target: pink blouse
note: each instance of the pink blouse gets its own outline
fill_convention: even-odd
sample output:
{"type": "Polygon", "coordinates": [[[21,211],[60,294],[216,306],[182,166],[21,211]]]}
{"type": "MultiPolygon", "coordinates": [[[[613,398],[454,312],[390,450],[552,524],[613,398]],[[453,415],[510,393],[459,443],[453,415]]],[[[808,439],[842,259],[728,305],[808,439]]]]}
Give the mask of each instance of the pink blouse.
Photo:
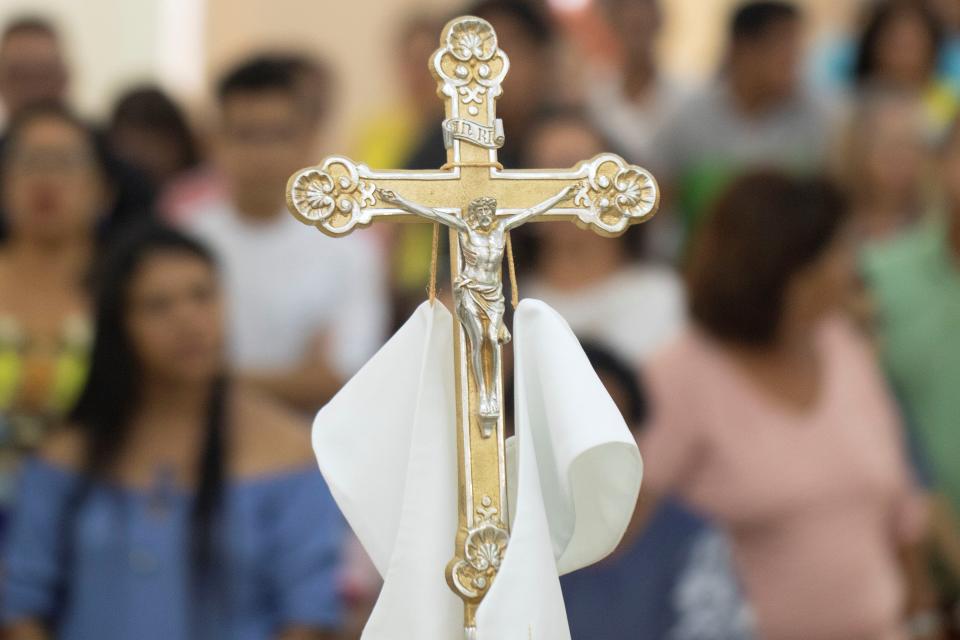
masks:
{"type": "Polygon", "coordinates": [[[814,407],[802,413],[781,405],[757,386],[711,341],[693,329],[655,359],[646,370],[654,414],[640,444],[646,465],[644,483],[657,494],[675,493],[721,525],[731,538],[736,565],[764,640],[883,640],[900,638],[904,593],[896,552],[899,545],[919,539],[925,526],[925,507],[912,483],[900,437],[898,419],[869,348],[843,319],[833,318],[820,325],[817,342],[824,368],[821,391],[814,407]]]}

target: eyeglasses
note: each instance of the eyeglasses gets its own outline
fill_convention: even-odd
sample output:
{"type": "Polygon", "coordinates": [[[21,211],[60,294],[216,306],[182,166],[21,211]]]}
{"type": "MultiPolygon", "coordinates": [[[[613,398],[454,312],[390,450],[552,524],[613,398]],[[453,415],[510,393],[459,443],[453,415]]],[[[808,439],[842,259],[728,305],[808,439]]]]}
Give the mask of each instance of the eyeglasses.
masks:
{"type": "Polygon", "coordinates": [[[51,174],[75,173],[89,169],[94,163],[94,157],[91,152],[78,150],[36,149],[28,150],[13,151],[6,157],[6,165],[13,172],[24,174],[46,173],[51,174]]]}

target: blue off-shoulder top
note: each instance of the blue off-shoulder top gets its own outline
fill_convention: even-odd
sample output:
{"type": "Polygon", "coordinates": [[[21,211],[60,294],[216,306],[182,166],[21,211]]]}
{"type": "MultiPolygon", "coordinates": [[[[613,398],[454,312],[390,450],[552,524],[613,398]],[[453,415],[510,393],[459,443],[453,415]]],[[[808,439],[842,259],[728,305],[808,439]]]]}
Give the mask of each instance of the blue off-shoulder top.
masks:
{"type": "Polygon", "coordinates": [[[339,557],[344,529],[342,518],[318,470],[313,467],[228,483],[221,504],[215,545],[205,577],[191,567],[192,496],[175,487],[168,474],[160,473],[152,491],[139,491],[97,482],[83,489],[81,476],[35,458],[24,467],[3,560],[0,606],[5,623],[34,618],[52,622],[58,640],[274,640],[283,628],[291,625],[336,629],[342,620],[337,585],[339,557]]]}

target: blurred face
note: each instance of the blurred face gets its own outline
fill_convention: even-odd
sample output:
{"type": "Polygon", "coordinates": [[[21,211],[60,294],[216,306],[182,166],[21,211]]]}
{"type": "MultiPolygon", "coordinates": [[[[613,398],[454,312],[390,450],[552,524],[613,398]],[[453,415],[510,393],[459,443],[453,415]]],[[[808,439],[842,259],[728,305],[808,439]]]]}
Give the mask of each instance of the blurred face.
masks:
{"type": "Polygon", "coordinates": [[[861,140],[864,157],[864,170],[867,183],[864,187],[878,193],[888,194],[890,198],[903,200],[912,196],[918,188],[925,159],[925,151],[921,116],[915,105],[904,103],[881,106],[873,116],[861,140]]]}
{"type": "MultiPolygon", "coordinates": [[[[604,142],[592,128],[574,119],[554,121],[536,129],[529,141],[528,162],[530,166],[553,168],[569,168],[603,152],[604,142]]],[[[615,251],[621,244],[593,233],[585,232],[574,225],[564,222],[534,225],[531,230],[557,251],[567,255],[576,255],[583,247],[603,244],[610,251],[615,251]]]]}
{"type": "Polygon", "coordinates": [[[0,47],[0,96],[8,113],[15,113],[27,105],[43,101],[63,101],[67,83],[67,74],[56,39],[45,33],[29,31],[11,34],[0,47]]]}
{"type": "Polygon", "coordinates": [[[743,42],[735,46],[733,57],[733,73],[738,74],[747,82],[741,84],[748,86],[761,97],[768,100],[781,100],[789,98],[795,91],[797,85],[803,49],[801,24],[798,19],[780,21],[769,26],[767,32],[752,40],[743,42]]]}
{"type": "Polygon", "coordinates": [[[840,229],[830,244],[814,262],[795,276],[787,289],[786,304],[789,313],[795,318],[811,323],[836,310],[848,300],[854,288],[856,277],[856,264],[854,235],[849,227],[840,229]]]}
{"type": "Polygon", "coordinates": [[[176,384],[210,382],[223,368],[223,309],[217,278],[212,268],[202,260],[186,253],[170,251],[154,254],[141,264],[132,280],[128,298],[127,327],[132,346],[146,375],[153,379],[176,384]]]}
{"type": "Polygon", "coordinates": [[[890,20],[879,36],[873,53],[878,73],[883,79],[898,84],[913,86],[927,82],[935,64],[935,51],[922,17],[912,11],[904,11],[890,20]]]}
{"type": "Polygon", "coordinates": [[[13,235],[40,241],[55,241],[81,234],[88,236],[107,203],[106,185],[89,138],[72,124],[52,116],[37,118],[29,122],[10,145],[4,162],[5,174],[3,185],[2,201],[13,235]]]}
{"type": "Polygon", "coordinates": [[[592,128],[572,118],[567,120],[558,120],[539,127],[529,140],[528,161],[533,167],[570,168],[577,164],[603,152],[603,141],[592,128]]]}
{"type": "Polygon", "coordinates": [[[258,93],[239,93],[228,97],[222,108],[222,127],[216,152],[218,163],[227,180],[237,206],[246,213],[271,214],[282,210],[286,183],[290,175],[310,162],[316,129],[307,116],[303,105],[294,94],[277,91],[258,93]]]}

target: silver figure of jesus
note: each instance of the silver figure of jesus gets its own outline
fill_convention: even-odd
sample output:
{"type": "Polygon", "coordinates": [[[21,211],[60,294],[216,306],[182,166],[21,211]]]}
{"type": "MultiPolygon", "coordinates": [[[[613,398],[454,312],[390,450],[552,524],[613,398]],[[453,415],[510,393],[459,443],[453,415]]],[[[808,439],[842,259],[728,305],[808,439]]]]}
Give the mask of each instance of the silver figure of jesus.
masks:
{"type": "Polygon", "coordinates": [[[455,309],[467,337],[472,369],[479,394],[479,415],[484,437],[490,437],[500,415],[500,400],[497,395],[498,386],[497,379],[487,380],[484,369],[483,350],[489,346],[492,357],[492,376],[496,377],[501,370],[500,351],[496,346],[508,343],[511,337],[503,321],[505,305],[502,283],[502,263],[505,251],[507,232],[548,211],[567,198],[578,189],[578,185],[571,185],[539,204],[508,217],[497,217],[497,201],[489,197],[476,198],[469,203],[465,220],[453,214],[430,208],[408,200],[390,190],[379,189],[376,196],[383,202],[453,229],[458,232],[462,259],[458,277],[453,284],[455,309]]]}

